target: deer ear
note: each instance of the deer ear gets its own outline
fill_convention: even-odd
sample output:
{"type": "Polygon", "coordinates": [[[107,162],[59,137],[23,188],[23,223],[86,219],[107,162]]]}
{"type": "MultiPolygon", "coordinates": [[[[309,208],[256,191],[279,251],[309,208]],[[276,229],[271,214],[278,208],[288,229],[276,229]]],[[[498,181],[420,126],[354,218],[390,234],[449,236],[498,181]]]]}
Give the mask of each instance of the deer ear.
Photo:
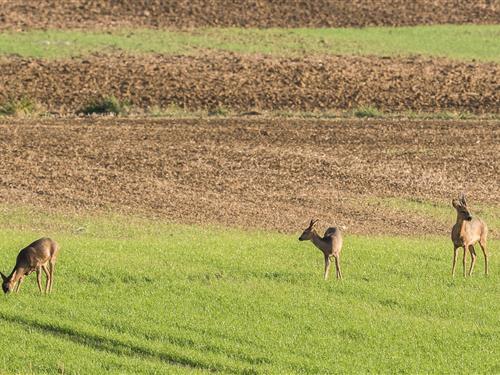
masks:
{"type": "Polygon", "coordinates": [[[457,208],[459,204],[459,201],[455,199],[453,199],[452,202],[452,206],[455,208],[457,208]]]}
{"type": "Polygon", "coordinates": [[[466,200],[465,194],[462,192],[460,195],[459,200],[460,198],[460,203],[463,203],[461,204],[465,206],[467,205],[466,200]]]}
{"type": "Polygon", "coordinates": [[[6,281],[7,279],[7,277],[1,272],[0,271],[1,278],[2,276],[3,281],[6,281]]]}

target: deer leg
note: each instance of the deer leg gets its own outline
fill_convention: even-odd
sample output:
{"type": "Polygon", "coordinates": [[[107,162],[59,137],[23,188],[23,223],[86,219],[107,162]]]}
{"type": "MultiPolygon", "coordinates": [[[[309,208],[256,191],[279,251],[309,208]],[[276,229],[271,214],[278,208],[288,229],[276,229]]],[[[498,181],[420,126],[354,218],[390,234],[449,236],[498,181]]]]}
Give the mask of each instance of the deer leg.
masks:
{"type": "Polygon", "coordinates": [[[342,279],[342,275],[340,267],[340,256],[336,256],[335,259],[335,264],[337,273],[337,277],[338,279],[342,279]]]}
{"type": "Polygon", "coordinates": [[[488,275],[488,256],[489,256],[486,245],[486,241],[485,239],[481,239],[479,242],[481,248],[484,256],[485,262],[485,274],[488,275]]]}
{"type": "Polygon", "coordinates": [[[466,258],[468,246],[466,245],[464,245],[463,248],[464,248],[463,261],[463,276],[466,277],[466,266],[467,260],[466,258]]]}
{"type": "Polygon", "coordinates": [[[41,267],[37,267],[36,270],[37,282],[40,293],[42,293],[41,276],[41,267]]]}
{"type": "Polygon", "coordinates": [[[21,285],[24,279],[24,277],[21,277],[18,282],[15,288],[15,292],[18,293],[21,285]]]}
{"type": "Polygon", "coordinates": [[[453,262],[452,265],[452,277],[454,277],[455,273],[456,263],[458,255],[458,251],[459,247],[458,246],[454,246],[453,262]]]}
{"type": "Polygon", "coordinates": [[[324,276],[324,280],[327,280],[330,267],[330,265],[331,263],[328,255],[325,255],[325,265],[324,276]]]}
{"type": "Polygon", "coordinates": [[[47,270],[47,265],[43,265],[42,267],[44,272],[46,276],[46,282],[45,293],[48,293],[51,281],[51,277],[50,276],[48,268],[47,270]]]}
{"type": "MultiPolygon", "coordinates": [[[[330,255],[329,258],[330,264],[334,261],[335,257],[336,256],[330,255]]],[[[336,277],[337,279],[338,277],[338,272],[336,264],[335,263],[336,277]]]]}
{"type": "Polygon", "coordinates": [[[477,257],[475,252],[474,247],[473,245],[469,245],[469,250],[471,254],[471,265],[469,271],[469,276],[471,276],[473,271],[476,260],[477,257]]]}
{"type": "Polygon", "coordinates": [[[55,260],[51,260],[49,263],[50,281],[49,292],[52,292],[53,282],[55,266],[55,260]]]}

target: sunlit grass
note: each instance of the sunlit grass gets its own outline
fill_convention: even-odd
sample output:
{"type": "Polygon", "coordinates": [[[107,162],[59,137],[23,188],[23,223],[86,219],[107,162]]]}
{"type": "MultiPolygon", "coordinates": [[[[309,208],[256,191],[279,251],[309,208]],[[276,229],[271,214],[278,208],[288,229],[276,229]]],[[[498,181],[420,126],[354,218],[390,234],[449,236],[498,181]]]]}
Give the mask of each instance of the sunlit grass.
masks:
{"type": "MultiPolygon", "coordinates": [[[[480,255],[474,277],[467,279],[450,277],[451,252],[448,238],[413,239],[396,237],[371,237],[346,235],[342,261],[344,281],[322,281],[322,255],[309,243],[299,243],[294,235],[184,226],[162,221],[108,214],[97,216],[1,207],[0,219],[0,268],[4,273],[12,267],[18,250],[37,237],[48,235],[59,241],[62,249],[56,272],[53,296],[39,296],[34,276],[28,277],[19,295],[2,296],[0,306],[0,373],[44,372],[87,373],[186,373],[211,371],[233,373],[402,373],[497,373],[500,369],[495,353],[499,350],[500,334],[498,264],[497,257],[491,257],[491,275],[485,278],[480,255]]],[[[496,249],[500,243],[493,241],[491,248],[496,249]]]]}
{"type": "Polygon", "coordinates": [[[131,53],[195,54],[210,50],[290,56],[318,54],[401,56],[419,55],[445,57],[458,60],[500,61],[500,25],[438,25],[436,26],[348,28],[294,29],[251,29],[229,28],[204,28],[187,31],[152,30],[146,29],[117,30],[110,32],[65,30],[37,30],[22,32],[0,32],[0,53],[5,55],[16,54],[23,56],[54,58],[85,55],[96,51],[109,52],[125,51],[131,53]]]}

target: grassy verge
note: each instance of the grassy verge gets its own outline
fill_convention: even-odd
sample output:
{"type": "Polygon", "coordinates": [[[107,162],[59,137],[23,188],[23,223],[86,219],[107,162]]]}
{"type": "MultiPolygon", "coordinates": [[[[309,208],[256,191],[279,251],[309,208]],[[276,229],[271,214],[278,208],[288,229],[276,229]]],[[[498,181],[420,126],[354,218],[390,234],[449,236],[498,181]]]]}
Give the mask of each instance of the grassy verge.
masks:
{"type": "MultiPolygon", "coordinates": [[[[500,120],[500,115],[495,113],[475,114],[468,112],[452,112],[448,111],[422,112],[407,111],[403,112],[383,112],[372,106],[360,107],[348,110],[312,111],[291,111],[287,110],[265,111],[256,110],[246,111],[238,111],[223,107],[218,107],[214,109],[193,110],[173,104],[165,107],[153,106],[145,109],[133,106],[112,96],[106,96],[97,98],[67,117],[82,116],[113,116],[143,118],[208,118],[212,117],[233,118],[250,117],[304,119],[349,119],[358,118],[426,120],[500,120]]],[[[18,117],[45,118],[53,116],[60,118],[60,114],[52,114],[43,110],[43,105],[29,99],[25,98],[17,101],[0,102],[0,117],[18,117]]]]}
{"type": "MultiPolygon", "coordinates": [[[[55,278],[55,293],[50,296],[37,295],[35,277],[28,277],[20,294],[1,297],[0,310],[0,373],[34,372],[105,373],[203,373],[211,371],[234,373],[364,373],[368,372],[449,373],[498,373],[500,369],[497,359],[500,337],[498,258],[491,257],[491,277],[483,277],[481,256],[473,279],[449,278],[451,255],[448,239],[434,238],[430,241],[404,238],[351,236],[347,234],[343,254],[344,282],[322,281],[322,256],[310,243],[298,243],[296,236],[184,226],[138,218],[109,215],[103,217],[39,212],[3,207],[0,212],[0,269],[4,271],[12,267],[18,249],[38,236],[49,235],[57,239],[62,247],[55,278]]],[[[490,246],[498,248],[498,240],[490,246]]]]}
{"type": "Polygon", "coordinates": [[[351,28],[339,29],[257,29],[219,28],[196,29],[189,31],[176,31],[139,29],[131,30],[118,30],[111,32],[58,30],[40,31],[31,31],[18,33],[8,32],[0,33],[0,54],[6,55],[13,54],[24,56],[48,58],[60,58],[83,55],[98,51],[110,52],[121,51],[132,53],[194,54],[209,50],[293,56],[320,54],[399,56],[421,55],[443,57],[460,60],[500,61],[500,46],[498,40],[500,33],[500,25],[438,25],[394,28],[390,27],[374,27],[358,29],[351,28]]]}
{"type": "Polygon", "coordinates": [[[33,101],[25,97],[20,99],[14,99],[8,100],[0,104],[0,116],[27,117],[38,117],[45,116],[46,112],[40,104],[35,101],[33,101]]]}
{"type": "Polygon", "coordinates": [[[132,107],[127,114],[132,116],[157,117],[192,118],[219,117],[244,117],[248,116],[257,117],[282,118],[323,119],[341,119],[364,118],[393,119],[432,120],[500,120],[500,115],[492,113],[479,115],[467,112],[452,112],[448,111],[424,112],[416,112],[412,111],[400,112],[384,112],[372,106],[355,108],[351,110],[313,111],[308,112],[304,111],[290,111],[286,110],[266,111],[252,110],[254,111],[235,111],[228,108],[219,107],[214,110],[193,110],[185,109],[175,105],[172,105],[165,108],[154,107],[144,110],[132,107]]]}

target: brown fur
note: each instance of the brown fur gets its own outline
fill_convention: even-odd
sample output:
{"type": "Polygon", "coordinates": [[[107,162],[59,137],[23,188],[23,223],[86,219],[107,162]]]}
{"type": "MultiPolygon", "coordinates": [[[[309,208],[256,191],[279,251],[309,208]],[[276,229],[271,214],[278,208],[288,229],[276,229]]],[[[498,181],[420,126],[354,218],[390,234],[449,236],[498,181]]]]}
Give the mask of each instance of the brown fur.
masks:
{"type": "Polygon", "coordinates": [[[19,288],[25,277],[34,271],[37,273],[37,281],[40,292],[42,292],[41,277],[41,269],[45,272],[47,278],[45,292],[47,293],[52,291],[53,283],[53,279],[56,259],[59,251],[59,246],[55,241],[49,238],[41,238],[20,251],[17,257],[16,263],[14,268],[10,275],[6,276],[0,272],[3,281],[2,286],[5,293],[12,291],[19,292],[19,288]]]}
{"type": "Polygon", "coordinates": [[[338,279],[342,279],[342,275],[340,267],[340,253],[342,248],[343,240],[342,235],[339,229],[335,227],[331,227],[326,230],[323,237],[319,236],[314,227],[318,220],[311,220],[309,225],[303,232],[299,239],[300,241],[311,240],[317,248],[321,250],[324,255],[325,262],[324,279],[327,280],[332,257],[334,257],[336,269],[336,276],[338,279]]]}
{"type": "Polygon", "coordinates": [[[474,248],[474,246],[478,241],[483,252],[485,261],[485,274],[488,275],[488,262],[487,239],[488,229],[486,223],[481,219],[472,215],[468,209],[464,193],[462,193],[459,198],[452,201],[453,206],[457,212],[457,217],[455,225],[452,228],[451,237],[454,247],[454,251],[452,267],[452,277],[455,273],[456,262],[459,248],[463,247],[464,251],[463,258],[463,274],[466,278],[466,259],[467,251],[469,250],[471,257],[471,264],[468,275],[471,276],[473,271],[476,260],[476,254],[474,248]]]}

